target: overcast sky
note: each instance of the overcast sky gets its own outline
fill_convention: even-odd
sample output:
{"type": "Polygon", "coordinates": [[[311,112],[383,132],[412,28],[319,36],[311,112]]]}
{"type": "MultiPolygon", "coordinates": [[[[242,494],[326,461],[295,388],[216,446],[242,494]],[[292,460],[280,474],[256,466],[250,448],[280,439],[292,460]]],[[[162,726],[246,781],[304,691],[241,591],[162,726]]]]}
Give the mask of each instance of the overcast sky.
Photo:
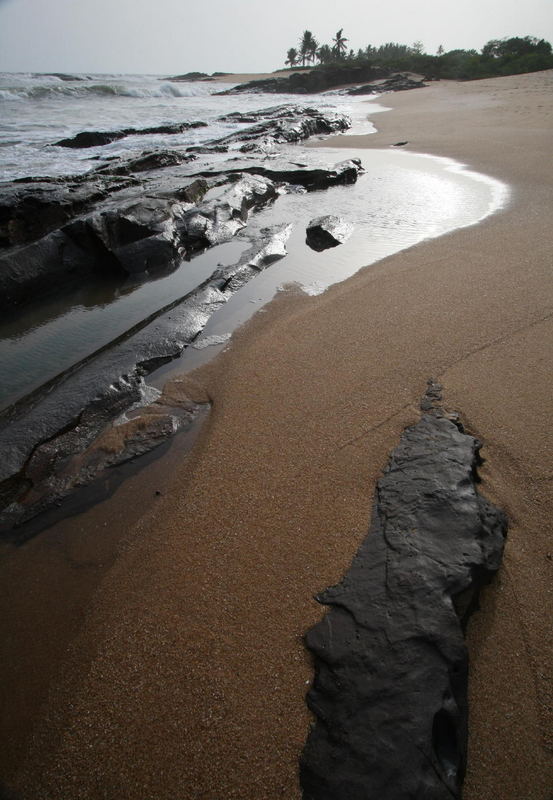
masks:
{"type": "Polygon", "coordinates": [[[0,0],[0,71],[39,71],[157,73],[181,73],[193,70],[205,71],[256,72],[271,71],[283,66],[287,49],[296,45],[303,30],[310,29],[320,43],[329,42],[337,29],[342,27],[352,49],[394,41],[411,44],[416,40],[422,41],[427,52],[434,53],[440,44],[447,50],[456,48],[479,49],[488,39],[517,35],[533,35],[553,42],[553,0],[380,0],[373,2],[349,0],[280,0],[265,2],[261,0],[0,0]]]}

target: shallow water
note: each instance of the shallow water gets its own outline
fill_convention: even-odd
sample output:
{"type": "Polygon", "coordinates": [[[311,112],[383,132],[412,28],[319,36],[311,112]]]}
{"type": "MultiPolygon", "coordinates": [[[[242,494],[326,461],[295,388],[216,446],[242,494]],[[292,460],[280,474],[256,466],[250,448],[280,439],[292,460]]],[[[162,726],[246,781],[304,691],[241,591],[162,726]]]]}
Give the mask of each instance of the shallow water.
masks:
{"type": "MultiPolygon", "coordinates": [[[[176,271],[142,284],[107,285],[97,283],[59,298],[53,297],[0,325],[0,409],[5,407],[78,362],[177,298],[182,297],[213,272],[218,265],[235,263],[262,228],[282,222],[294,222],[294,228],[288,243],[288,255],[248,283],[209,321],[203,336],[228,338],[229,334],[272,297],[283,284],[298,283],[307,293],[317,294],[368,265],[423,240],[479,221],[506,201],[507,189],[499,182],[468,171],[452,161],[394,150],[346,150],[320,147],[315,151],[317,159],[330,165],[348,158],[361,158],[365,171],[355,185],[308,193],[283,195],[272,205],[252,215],[246,228],[232,241],[182,263],[176,271]],[[305,229],[312,218],[326,214],[341,215],[355,226],[352,236],[345,244],[317,253],[305,243],[305,229]]],[[[219,347],[208,347],[201,354],[188,352],[164,372],[208,359],[223,345],[217,339],[210,340],[219,347]]]]}
{"type": "MultiPolygon", "coordinates": [[[[384,257],[423,240],[478,221],[504,203],[507,189],[497,182],[466,171],[451,161],[396,150],[349,150],[292,146],[282,150],[296,161],[334,163],[349,158],[360,158],[366,171],[355,185],[310,193],[283,195],[272,205],[251,216],[247,228],[232,241],[181,264],[177,270],[144,283],[99,282],[44,299],[4,317],[0,325],[0,410],[106,345],[138,323],[185,294],[210,275],[219,264],[233,264],[263,227],[283,222],[295,222],[286,257],[247,284],[210,320],[204,335],[212,345],[200,351],[190,349],[174,367],[208,358],[224,345],[219,344],[284,284],[295,281],[308,293],[317,293],[384,257]],[[319,253],[305,244],[305,228],[312,218],[325,214],[339,214],[354,224],[354,233],[344,245],[319,253]]],[[[83,80],[67,81],[51,76],[0,74],[0,174],[10,178],[30,174],[66,174],[86,171],[98,165],[98,160],[159,147],[177,148],[199,143],[244,127],[218,121],[218,117],[233,110],[248,111],[289,102],[303,105],[330,106],[350,114],[353,120],[352,135],[375,130],[366,116],[386,109],[374,101],[332,94],[312,96],[258,95],[216,96],[212,93],[229,85],[213,83],[170,83],[155,76],[80,76],[83,80]],[[202,119],[210,125],[174,136],[132,136],[104,147],[74,150],[52,146],[53,141],[85,129],[112,129],[141,126],[202,119]]],[[[224,162],[226,154],[213,158],[224,162]]]]}
{"type": "Polygon", "coordinates": [[[213,338],[211,347],[202,348],[203,337],[227,337],[271,299],[286,284],[295,283],[308,294],[320,294],[330,286],[346,279],[362,268],[420,242],[478,222],[501,208],[508,201],[508,187],[499,181],[469,170],[454,160],[396,150],[368,150],[317,148],[317,154],[333,163],[338,158],[360,158],[366,171],[355,185],[304,195],[288,195],[280,199],[275,207],[262,211],[250,222],[250,230],[272,224],[276,214],[281,221],[294,220],[295,226],[288,243],[288,255],[246,285],[210,319],[194,348],[188,348],[179,359],[164,367],[150,379],[160,387],[168,374],[192,369],[214,357],[224,347],[213,338]],[[311,218],[325,214],[342,215],[355,226],[352,236],[343,244],[319,253],[312,250],[305,242],[305,230],[311,218]]]}

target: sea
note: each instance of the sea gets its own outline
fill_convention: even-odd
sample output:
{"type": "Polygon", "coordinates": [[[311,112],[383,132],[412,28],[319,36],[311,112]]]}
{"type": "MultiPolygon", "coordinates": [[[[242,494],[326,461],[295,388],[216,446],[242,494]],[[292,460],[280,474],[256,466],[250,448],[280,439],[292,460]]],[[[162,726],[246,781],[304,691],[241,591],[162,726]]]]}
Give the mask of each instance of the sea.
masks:
{"type": "MultiPolygon", "coordinates": [[[[252,280],[209,320],[202,337],[169,369],[177,371],[198,366],[222,349],[235,329],[291,283],[308,294],[319,294],[358,271],[395,252],[460,227],[476,224],[508,201],[508,188],[497,180],[474,172],[455,161],[404,151],[392,139],[385,149],[330,148],[320,136],[313,146],[285,145],[282,154],[306,164],[334,164],[347,158],[360,158],[365,171],[355,185],[302,194],[284,194],[272,206],[252,215],[246,228],[232,241],[199,255],[167,276],[112,288],[93,283],[67,293],[57,292],[0,319],[0,411],[57,376],[188,291],[211,274],[218,265],[235,263],[264,227],[283,222],[294,222],[286,257],[252,280]],[[311,218],[325,214],[341,215],[355,226],[353,236],[342,246],[318,253],[306,246],[305,229],[311,218]]],[[[77,175],[98,167],[102,160],[160,148],[173,150],[203,144],[247,126],[220,120],[228,112],[257,110],[287,103],[342,111],[353,121],[348,134],[372,134],[378,127],[378,114],[387,113],[386,96],[355,97],[335,91],[316,95],[217,94],[232,85],[215,81],[176,82],[157,75],[88,75],[1,73],[0,78],[0,182],[24,177],[77,175]],[[194,121],[208,124],[177,135],[131,136],[101,147],[82,150],[58,147],[55,142],[85,130],[113,130],[194,121]]]]}
{"type": "Polygon", "coordinates": [[[316,96],[246,94],[223,96],[217,94],[233,85],[216,81],[174,82],[152,75],[43,75],[29,73],[0,73],[0,180],[10,180],[26,176],[79,174],[98,166],[98,159],[127,155],[147,149],[166,148],[175,149],[192,145],[201,145],[244,127],[220,121],[220,117],[233,111],[249,111],[283,103],[335,107],[355,117],[354,132],[374,130],[362,112],[357,114],[360,104],[350,97],[338,95],[316,96]],[[180,135],[134,136],[100,147],[78,150],[53,146],[55,142],[84,130],[114,130],[131,127],[140,128],[153,127],[168,123],[191,122],[197,120],[207,123],[207,127],[189,130],[180,135]]]}

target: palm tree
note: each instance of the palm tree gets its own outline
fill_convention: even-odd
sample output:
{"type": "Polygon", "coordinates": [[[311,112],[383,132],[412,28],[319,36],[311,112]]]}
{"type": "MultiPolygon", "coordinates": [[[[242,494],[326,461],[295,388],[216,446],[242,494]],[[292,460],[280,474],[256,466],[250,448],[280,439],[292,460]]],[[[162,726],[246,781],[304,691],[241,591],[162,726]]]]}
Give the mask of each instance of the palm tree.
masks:
{"type": "Polygon", "coordinates": [[[317,56],[321,64],[326,64],[332,62],[333,56],[332,51],[328,44],[323,44],[318,48],[317,52],[317,56]]]}
{"type": "Polygon", "coordinates": [[[314,60],[315,55],[318,45],[311,31],[305,30],[300,41],[300,46],[299,53],[304,67],[307,60],[314,60]]]}
{"type": "Polygon", "coordinates": [[[348,39],[342,36],[343,29],[339,29],[336,34],[332,41],[334,42],[333,51],[337,58],[343,59],[346,51],[346,43],[348,39]]]}
{"type": "Polygon", "coordinates": [[[314,63],[316,58],[319,46],[319,45],[318,41],[314,38],[313,38],[310,45],[309,54],[309,58],[312,63],[314,63]]]}
{"type": "Polygon", "coordinates": [[[284,64],[288,64],[292,67],[294,67],[298,60],[298,51],[294,48],[290,48],[287,52],[287,58],[284,64]]]}

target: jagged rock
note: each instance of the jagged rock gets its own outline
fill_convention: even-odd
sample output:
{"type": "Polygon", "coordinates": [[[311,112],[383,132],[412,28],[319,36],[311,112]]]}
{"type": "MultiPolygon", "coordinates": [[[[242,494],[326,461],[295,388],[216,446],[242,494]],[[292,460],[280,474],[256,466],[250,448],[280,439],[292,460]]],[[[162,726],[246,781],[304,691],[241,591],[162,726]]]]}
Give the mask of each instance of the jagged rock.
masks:
{"type": "Polygon", "coordinates": [[[329,248],[337,246],[348,240],[353,230],[353,225],[345,221],[343,218],[332,215],[314,218],[309,224],[306,230],[306,243],[314,250],[319,252],[329,248]]]}
{"type": "Polygon", "coordinates": [[[194,145],[186,148],[187,153],[200,154],[223,153],[227,153],[229,148],[223,145],[194,145]]]}
{"type": "MultiPolygon", "coordinates": [[[[206,73],[197,71],[194,71],[183,74],[159,79],[174,82],[186,82],[193,81],[202,80],[210,76],[206,73]]],[[[215,75],[223,75],[227,73],[212,73],[215,75]]]]}
{"type": "Polygon", "coordinates": [[[178,151],[164,150],[158,150],[154,151],[144,151],[139,157],[133,158],[124,158],[110,159],[107,164],[100,166],[94,172],[98,174],[121,175],[128,175],[152,170],[163,169],[171,166],[175,166],[195,160],[196,156],[192,153],[183,153],[178,151]]]}
{"type": "Polygon", "coordinates": [[[223,291],[235,292],[248,282],[255,275],[286,255],[286,245],[293,227],[292,223],[285,223],[270,229],[264,229],[260,231],[262,238],[262,244],[257,243],[245,252],[237,265],[224,268],[215,272],[213,277],[223,291]]]}
{"type": "Polygon", "coordinates": [[[63,139],[55,143],[55,146],[59,146],[69,148],[87,148],[105,145],[132,135],[154,135],[159,134],[170,135],[179,134],[191,128],[206,127],[207,123],[200,121],[195,121],[149,127],[140,129],[130,128],[113,131],[83,131],[73,137],[63,139]]]}
{"type": "Polygon", "coordinates": [[[233,122],[239,124],[249,124],[269,119],[288,119],[306,113],[313,115],[320,114],[319,110],[311,107],[307,108],[290,104],[284,104],[282,105],[269,107],[248,112],[232,112],[218,118],[219,121],[228,122],[233,122]]]}
{"type": "Polygon", "coordinates": [[[389,69],[382,67],[375,67],[368,65],[360,65],[345,64],[341,65],[327,65],[308,71],[296,72],[285,78],[272,78],[252,81],[233,87],[217,94],[235,94],[244,92],[263,93],[302,94],[321,92],[334,87],[356,83],[360,83],[388,77],[391,73],[389,69]]]}
{"type": "Polygon", "coordinates": [[[266,147],[268,143],[277,144],[300,141],[315,135],[338,133],[347,130],[351,125],[351,120],[347,115],[335,112],[324,112],[311,108],[291,107],[291,113],[278,113],[277,117],[269,116],[251,127],[225,136],[210,143],[217,145],[230,145],[238,143],[253,144],[266,147]]]}
{"type": "Polygon", "coordinates": [[[106,433],[106,426],[130,406],[139,403],[144,393],[144,376],[177,356],[198,337],[211,315],[251,278],[286,254],[286,243],[292,228],[290,223],[263,230],[260,237],[236,264],[218,270],[183,298],[178,299],[145,321],[140,330],[133,332],[111,348],[85,360],[45,387],[29,403],[23,402],[0,416],[0,446],[3,456],[0,466],[0,530],[5,531],[34,517],[61,500],[78,486],[88,485],[105,468],[151,449],[192,419],[198,408],[180,403],[180,411],[170,410],[157,421],[149,420],[147,425],[130,424],[120,432],[117,445],[105,449],[106,438],[115,439],[106,433]]]}
{"type": "Polygon", "coordinates": [[[270,179],[254,175],[242,175],[238,181],[218,198],[201,203],[183,214],[178,223],[179,234],[188,244],[192,250],[199,249],[221,243],[230,239],[246,224],[249,209],[260,206],[275,199],[278,194],[277,187],[270,179]]]}
{"type": "Polygon", "coordinates": [[[352,95],[379,94],[392,91],[401,91],[424,87],[426,85],[424,81],[419,81],[402,74],[396,74],[385,80],[375,81],[372,83],[352,88],[348,90],[347,94],[352,95]]]}
{"type": "Polygon", "coordinates": [[[438,405],[438,386],[431,384],[421,421],[404,432],[377,489],[370,531],[342,582],[316,598],[331,608],[324,619],[307,634],[306,643],[315,660],[315,679],[307,701],[316,718],[301,760],[301,780],[304,800],[448,800],[459,798],[465,769],[467,736],[467,653],[462,631],[476,603],[479,586],[500,567],[506,526],[504,515],[476,492],[476,472],[480,442],[465,433],[438,405]]]}
{"type": "Polygon", "coordinates": [[[37,239],[56,228],[61,226],[78,214],[82,213],[109,196],[133,185],[135,181],[131,178],[96,177],[87,180],[83,177],[71,177],[67,179],[55,179],[45,178],[21,180],[10,183],[0,184],[0,247],[5,248],[24,244],[37,239]]]}
{"type": "Polygon", "coordinates": [[[59,231],[55,231],[26,246],[13,249],[0,258],[0,305],[6,307],[35,297],[55,284],[58,288],[65,282],[80,280],[93,273],[119,275],[135,274],[143,272],[170,269],[187,249],[179,228],[182,215],[192,205],[191,200],[199,198],[209,188],[204,180],[198,178],[168,196],[147,196],[109,210],[97,212],[64,225],[59,231]]]}
{"type": "MultiPolygon", "coordinates": [[[[289,184],[288,188],[301,186],[309,191],[321,190],[336,185],[349,185],[355,183],[363,170],[360,159],[350,159],[338,163],[331,167],[316,167],[295,164],[279,160],[272,160],[270,168],[259,164],[250,167],[245,161],[240,161],[237,167],[241,173],[263,176],[277,183],[289,184]]],[[[200,173],[206,177],[224,175],[226,171],[212,170],[200,173]]]]}

